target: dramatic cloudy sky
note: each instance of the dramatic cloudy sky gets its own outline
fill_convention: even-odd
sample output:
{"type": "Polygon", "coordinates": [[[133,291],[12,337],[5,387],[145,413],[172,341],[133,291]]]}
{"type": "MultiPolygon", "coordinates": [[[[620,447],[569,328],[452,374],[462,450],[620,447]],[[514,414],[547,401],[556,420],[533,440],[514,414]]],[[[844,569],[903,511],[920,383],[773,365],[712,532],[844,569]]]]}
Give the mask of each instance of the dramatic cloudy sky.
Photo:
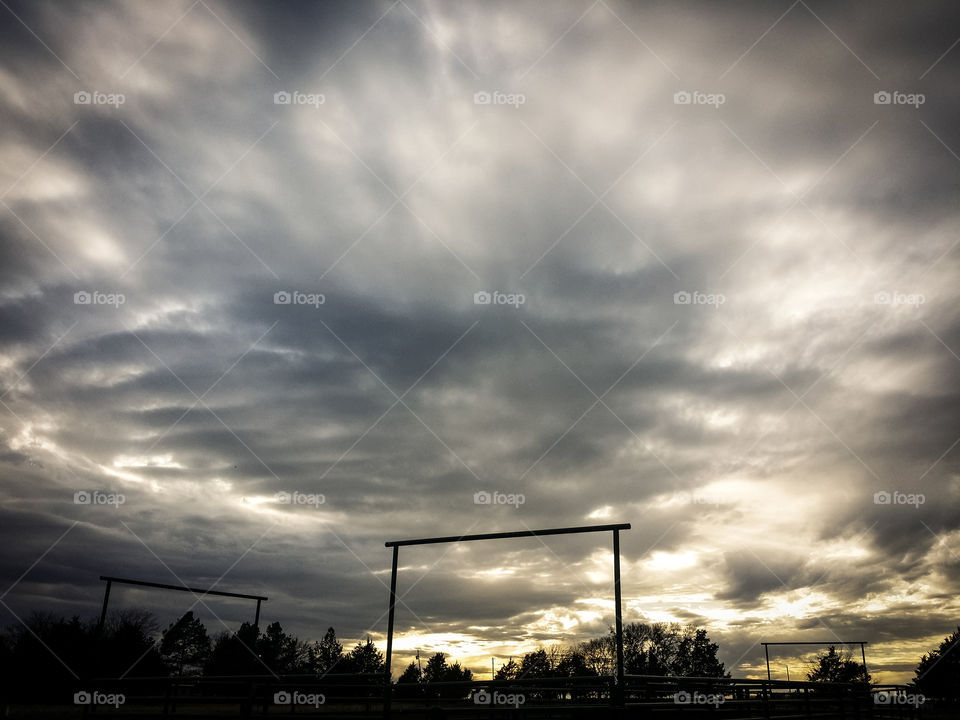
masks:
{"type": "MultiPolygon", "coordinates": [[[[960,290],[960,105],[960,13],[954,3],[768,3],[484,2],[2,2],[0,9],[0,345],[0,622],[12,626],[35,609],[95,616],[106,574],[269,595],[263,615],[310,639],[332,624],[345,639],[385,636],[391,539],[622,522],[625,620],[676,620],[706,625],[735,676],[762,672],[761,640],[868,640],[870,669],[886,682],[908,678],[919,656],[955,627],[960,607],[960,290]],[[523,505],[475,504],[480,491],[523,495],[523,505]],[[75,502],[76,492],[122,493],[120,506],[75,502]],[[515,304],[474,302],[484,290],[515,304]],[[281,492],[317,502],[285,505],[281,492]]],[[[412,548],[400,553],[397,673],[417,648],[448,651],[478,668],[536,646],[600,635],[613,622],[610,538],[609,534],[412,548]]],[[[165,625],[195,601],[187,595],[116,589],[112,603],[152,607],[165,625]]],[[[212,631],[235,627],[253,613],[249,604],[222,600],[195,606],[212,631]]]]}

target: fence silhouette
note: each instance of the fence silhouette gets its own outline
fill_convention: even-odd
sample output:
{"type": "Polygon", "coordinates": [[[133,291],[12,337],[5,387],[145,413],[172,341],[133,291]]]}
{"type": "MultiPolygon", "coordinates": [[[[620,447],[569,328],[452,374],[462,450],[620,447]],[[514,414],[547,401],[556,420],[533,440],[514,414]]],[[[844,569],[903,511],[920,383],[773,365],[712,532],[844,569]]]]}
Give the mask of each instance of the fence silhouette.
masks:
{"type": "Polygon", "coordinates": [[[38,699],[38,706],[10,706],[10,717],[108,717],[117,719],[151,717],[187,718],[309,716],[332,718],[382,717],[388,692],[391,699],[391,716],[403,718],[616,718],[745,719],[856,718],[880,720],[951,717],[933,703],[910,704],[913,689],[902,685],[876,685],[723,678],[701,678],[625,675],[622,688],[617,687],[617,676],[604,676],[398,684],[384,687],[384,675],[271,676],[112,678],[90,680],[75,688],[82,705],[63,697],[57,709],[53,698],[38,699]]]}

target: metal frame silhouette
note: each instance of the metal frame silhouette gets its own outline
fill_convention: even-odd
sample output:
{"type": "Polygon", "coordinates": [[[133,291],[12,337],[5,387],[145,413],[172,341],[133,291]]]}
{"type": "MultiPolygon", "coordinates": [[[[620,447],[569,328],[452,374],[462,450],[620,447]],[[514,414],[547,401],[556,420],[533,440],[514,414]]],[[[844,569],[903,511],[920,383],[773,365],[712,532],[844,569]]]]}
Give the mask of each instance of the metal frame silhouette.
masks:
{"type": "Polygon", "coordinates": [[[392,692],[392,684],[391,671],[399,548],[405,546],[487,540],[546,536],[611,531],[613,536],[614,582],[615,598],[617,669],[617,684],[618,692],[622,691],[624,681],[622,612],[619,531],[632,529],[629,523],[614,524],[480,534],[392,541],[385,542],[385,547],[393,547],[386,657],[384,708],[384,718],[390,718],[392,692]]]}
{"type": "Polygon", "coordinates": [[[771,680],[770,666],[768,646],[774,645],[778,646],[787,645],[814,645],[824,647],[839,645],[861,645],[862,664],[866,674],[867,670],[864,646],[870,642],[864,641],[838,641],[820,642],[761,642],[765,652],[768,681],[771,680]]]}
{"type": "Polygon", "coordinates": [[[184,586],[166,584],[112,576],[100,576],[100,580],[107,581],[98,628],[103,628],[106,616],[111,588],[113,583],[180,591],[191,592],[200,596],[208,595],[257,600],[254,626],[258,628],[261,608],[261,603],[269,600],[266,596],[220,591],[211,589],[205,590],[197,589],[184,586]]]}

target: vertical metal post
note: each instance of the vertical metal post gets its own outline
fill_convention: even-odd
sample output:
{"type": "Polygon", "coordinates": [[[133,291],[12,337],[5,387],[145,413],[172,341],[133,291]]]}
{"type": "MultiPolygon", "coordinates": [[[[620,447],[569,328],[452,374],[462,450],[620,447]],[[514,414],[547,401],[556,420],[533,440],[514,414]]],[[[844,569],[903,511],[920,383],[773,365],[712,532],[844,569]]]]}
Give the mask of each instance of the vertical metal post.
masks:
{"type": "Polygon", "coordinates": [[[613,535],[614,574],[615,594],[615,611],[617,658],[617,672],[618,700],[621,705],[623,701],[624,669],[623,634],[622,619],[621,590],[620,553],[619,530],[614,529],[613,535]]]}
{"type": "Polygon", "coordinates": [[[107,612],[109,598],[112,582],[108,580],[106,585],[100,618],[98,625],[98,629],[102,629],[104,625],[107,612]]]}
{"type": "Polygon", "coordinates": [[[864,670],[865,678],[866,680],[867,668],[865,659],[865,655],[864,644],[862,641],[860,644],[861,648],[862,662],[864,670]]]}
{"type": "Polygon", "coordinates": [[[254,627],[259,628],[259,622],[261,607],[261,600],[257,599],[256,611],[255,616],[254,627]]]}
{"type": "Polygon", "coordinates": [[[387,637],[384,697],[384,718],[390,718],[392,689],[391,680],[392,650],[395,610],[397,577],[398,569],[398,556],[399,546],[394,545],[393,549],[389,612],[388,617],[388,628],[387,637]]]}
{"type": "Polygon", "coordinates": [[[770,669],[769,662],[769,653],[767,644],[763,644],[765,652],[766,660],[767,676],[769,682],[771,679],[770,669]]]}

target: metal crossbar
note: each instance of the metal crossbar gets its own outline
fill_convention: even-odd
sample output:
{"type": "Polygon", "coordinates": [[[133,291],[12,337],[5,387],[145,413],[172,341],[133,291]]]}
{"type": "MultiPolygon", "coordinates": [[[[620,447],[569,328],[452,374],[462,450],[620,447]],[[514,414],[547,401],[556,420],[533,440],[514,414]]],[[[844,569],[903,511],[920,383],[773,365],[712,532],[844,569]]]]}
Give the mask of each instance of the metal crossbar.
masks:
{"type": "Polygon", "coordinates": [[[210,595],[255,600],[257,601],[254,626],[259,626],[261,603],[269,599],[265,596],[206,589],[191,588],[184,585],[174,585],[140,580],[110,576],[100,576],[100,580],[107,581],[98,628],[102,628],[106,617],[111,588],[113,583],[179,591],[190,592],[199,595],[210,595]]]}

